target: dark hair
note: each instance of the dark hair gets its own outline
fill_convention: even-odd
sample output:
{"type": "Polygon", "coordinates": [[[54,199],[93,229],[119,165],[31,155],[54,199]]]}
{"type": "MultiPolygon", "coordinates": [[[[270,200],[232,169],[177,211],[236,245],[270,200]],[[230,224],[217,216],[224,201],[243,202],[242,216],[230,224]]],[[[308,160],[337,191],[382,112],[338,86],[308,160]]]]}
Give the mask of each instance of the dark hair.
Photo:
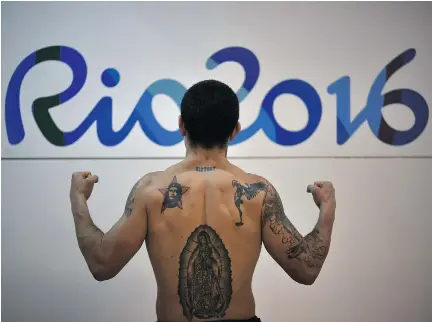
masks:
{"type": "Polygon", "coordinates": [[[194,147],[200,147],[206,149],[217,148],[222,148],[226,146],[231,135],[239,119],[239,102],[237,97],[233,90],[227,85],[221,82],[214,80],[206,80],[197,83],[188,89],[183,98],[181,104],[181,114],[190,144],[194,147]]]}

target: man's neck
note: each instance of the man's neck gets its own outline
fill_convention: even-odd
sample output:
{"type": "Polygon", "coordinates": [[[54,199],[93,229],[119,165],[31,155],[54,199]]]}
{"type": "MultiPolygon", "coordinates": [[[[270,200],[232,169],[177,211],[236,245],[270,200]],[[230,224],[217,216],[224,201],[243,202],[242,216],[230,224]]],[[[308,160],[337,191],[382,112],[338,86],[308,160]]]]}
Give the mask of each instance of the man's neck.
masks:
{"type": "Polygon", "coordinates": [[[188,162],[207,164],[218,164],[227,162],[227,148],[221,149],[216,148],[214,149],[191,148],[186,148],[186,154],[185,161],[188,162]]]}

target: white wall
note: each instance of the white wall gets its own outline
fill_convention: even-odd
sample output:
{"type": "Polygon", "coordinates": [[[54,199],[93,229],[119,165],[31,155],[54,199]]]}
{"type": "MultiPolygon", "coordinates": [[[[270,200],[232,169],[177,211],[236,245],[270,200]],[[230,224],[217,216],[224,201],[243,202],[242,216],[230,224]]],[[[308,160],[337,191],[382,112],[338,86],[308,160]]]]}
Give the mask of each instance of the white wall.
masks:
{"type": "MultiPolygon", "coordinates": [[[[162,78],[172,78],[187,86],[203,78],[217,78],[236,88],[241,84],[243,75],[239,66],[224,65],[211,72],[205,68],[206,59],[220,48],[242,45],[253,51],[259,58],[262,70],[256,87],[242,106],[241,121],[247,128],[257,117],[262,99],[272,86],[284,79],[299,78],[308,81],[319,93],[323,107],[322,123],[310,139],[294,147],[285,147],[271,142],[262,132],[230,149],[230,155],[244,158],[232,161],[249,171],[266,176],[278,188],[290,218],[302,233],[308,233],[316,222],[317,210],[305,190],[307,184],[321,179],[334,181],[338,203],[332,248],[322,274],[312,287],[305,287],[292,282],[263,250],[253,282],[258,314],[264,321],[383,322],[427,322],[432,320],[432,284],[431,217],[432,201],[429,190],[432,170],[432,131],[429,123],[421,136],[408,145],[396,147],[379,142],[365,123],[344,146],[336,143],[336,101],[326,90],[328,85],[344,75],[352,77],[352,116],[356,115],[365,104],[369,89],[379,71],[393,58],[408,48],[416,48],[417,54],[413,62],[394,74],[383,92],[398,88],[409,88],[420,93],[430,106],[432,99],[432,45],[430,41],[432,8],[430,4],[345,4],[281,3],[275,4],[191,3],[185,4],[115,3],[7,3],[2,6],[2,118],[5,114],[5,96],[11,76],[22,59],[35,50],[49,45],[66,45],[76,48],[86,58],[88,73],[86,85],[76,97],[50,111],[60,129],[71,131],[85,118],[102,96],[110,95],[114,102],[114,129],[120,129],[148,84],[162,78]],[[100,72],[108,66],[117,68],[121,74],[120,84],[111,90],[100,85],[100,72]],[[268,159],[247,159],[251,155],[268,159]]],[[[86,321],[155,321],[156,282],[144,248],[114,280],[102,283],[92,280],[76,244],[68,197],[71,172],[84,169],[97,173],[101,179],[90,201],[93,218],[102,229],[108,229],[121,215],[129,189],[137,178],[146,172],[163,169],[174,163],[176,159],[150,159],[180,157],[184,152],[182,143],[169,147],[161,147],[148,140],[138,127],[117,147],[105,147],[98,142],[95,125],[74,145],[59,148],[48,143],[37,127],[31,112],[31,104],[38,97],[55,94],[65,89],[72,79],[70,71],[57,62],[37,65],[25,78],[21,91],[21,110],[26,136],[18,145],[10,145],[2,120],[2,316],[5,322],[40,321],[70,322],[86,321]],[[94,160],[95,157],[118,157],[124,160],[94,160]],[[142,157],[135,161],[126,157],[142,157]],[[73,160],[75,156],[89,159],[73,160]]],[[[293,97],[283,96],[276,103],[275,112],[278,122],[286,128],[299,131],[308,120],[302,102],[293,97]]],[[[159,96],[154,101],[156,118],[166,129],[175,130],[177,109],[168,98],[159,96]]],[[[413,114],[400,104],[383,110],[386,121],[398,130],[408,130],[414,122],[413,114]]]]}
{"type": "MultiPolygon", "coordinates": [[[[332,247],[322,274],[312,287],[305,287],[292,282],[263,249],[252,286],[256,295],[257,313],[265,321],[315,321],[428,322],[432,316],[430,301],[432,294],[431,264],[432,254],[429,246],[432,242],[430,231],[432,202],[423,177],[432,172],[431,160],[305,160],[269,161],[241,160],[238,165],[268,176],[279,190],[290,218],[302,233],[306,233],[313,228],[316,218],[315,206],[305,191],[306,184],[318,178],[329,178],[334,181],[337,190],[338,206],[332,247]],[[407,176],[407,166],[414,171],[407,176]]],[[[14,321],[155,321],[156,285],[145,247],[115,279],[101,284],[93,280],[77,247],[68,201],[68,186],[70,173],[77,169],[89,169],[99,174],[101,179],[89,204],[95,221],[102,229],[107,229],[115,222],[122,212],[128,188],[141,173],[168,166],[172,161],[161,161],[156,164],[146,161],[33,161],[3,162],[2,195],[2,317],[5,322],[14,321]]]]}

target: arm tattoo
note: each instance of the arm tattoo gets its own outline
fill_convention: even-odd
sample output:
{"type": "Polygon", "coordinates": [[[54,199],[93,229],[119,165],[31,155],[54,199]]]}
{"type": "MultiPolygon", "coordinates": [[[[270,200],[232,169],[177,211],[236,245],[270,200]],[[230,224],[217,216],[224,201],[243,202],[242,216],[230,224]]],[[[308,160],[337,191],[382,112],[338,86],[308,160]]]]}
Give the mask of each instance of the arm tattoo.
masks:
{"type": "Polygon", "coordinates": [[[303,261],[310,267],[321,268],[326,257],[328,252],[328,248],[325,244],[320,233],[316,228],[304,238],[303,246],[293,250],[286,253],[289,259],[295,258],[299,260],[303,261]]]}
{"type": "Polygon", "coordinates": [[[328,247],[324,241],[325,238],[321,235],[318,229],[315,229],[309,234],[303,238],[301,235],[285,215],[281,199],[275,188],[269,183],[266,195],[263,205],[263,227],[268,223],[269,227],[273,234],[281,236],[282,240],[282,243],[287,245],[287,249],[286,254],[288,259],[296,259],[304,262],[307,266],[311,267],[321,268],[328,252],[328,247]]]}
{"type": "Polygon", "coordinates": [[[90,247],[86,247],[91,246],[89,250],[94,246],[94,242],[89,245],[87,245],[87,242],[90,241],[94,240],[98,243],[101,242],[104,235],[103,231],[96,226],[92,221],[91,223],[87,230],[80,233],[77,233],[77,238],[79,246],[79,247],[85,249],[90,247]]]}
{"type": "Polygon", "coordinates": [[[193,318],[202,319],[222,318],[230,304],[232,293],[232,281],[231,260],[222,239],[213,228],[207,225],[200,225],[190,235],[180,255],[178,293],[183,310],[184,315],[190,322],[193,318]]]}
{"type": "Polygon", "coordinates": [[[135,198],[135,193],[138,186],[140,182],[140,180],[138,180],[132,188],[128,196],[125,207],[124,214],[127,218],[131,216],[134,202],[135,198]]]}
{"type": "Polygon", "coordinates": [[[286,216],[285,216],[283,207],[282,202],[278,193],[274,187],[269,184],[266,195],[264,199],[263,208],[263,227],[268,223],[271,230],[273,234],[282,236],[282,243],[287,245],[288,249],[292,249],[299,245],[303,239],[301,235],[295,228],[286,216]]]}

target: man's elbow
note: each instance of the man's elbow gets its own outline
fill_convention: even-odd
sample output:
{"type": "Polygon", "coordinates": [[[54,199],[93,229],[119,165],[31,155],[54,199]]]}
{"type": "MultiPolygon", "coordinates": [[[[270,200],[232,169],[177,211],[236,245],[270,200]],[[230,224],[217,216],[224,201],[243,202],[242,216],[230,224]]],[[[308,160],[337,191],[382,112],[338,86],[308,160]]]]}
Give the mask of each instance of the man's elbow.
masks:
{"type": "Polygon", "coordinates": [[[114,277],[118,274],[119,270],[116,269],[110,253],[105,250],[101,247],[97,247],[99,248],[94,248],[92,252],[85,257],[89,270],[95,280],[100,282],[112,279],[114,277]]]}
{"type": "Polygon", "coordinates": [[[104,273],[105,272],[95,270],[91,270],[91,273],[93,277],[95,280],[100,282],[108,280],[112,278],[113,277],[108,276],[108,274],[104,273]]]}
{"type": "Polygon", "coordinates": [[[115,277],[119,272],[119,271],[107,265],[94,265],[90,267],[89,268],[89,269],[92,275],[95,280],[100,282],[109,280],[115,277]]]}
{"type": "Polygon", "coordinates": [[[314,274],[316,275],[307,275],[303,276],[300,278],[296,280],[300,284],[309,286],[314,284],[319,274],[314,274]]]}
{"type": "Polygon", "coordinates": [[[115,277],[115,276],[119,273],[114,271],[101,268],[97,269],[90,270],[90,271],[92,275],[95,280],[100,282],[109,280],[115,277]]]}
{"type": "Polygon", "coordinates": [[[303,285],[313,285],[318,277],[320,272],[320,270],[312,269],[303,269],[305,270],[298,271],[293,274],[294,273],[289,274],[292,279],[296,282],[303,285]]]}

